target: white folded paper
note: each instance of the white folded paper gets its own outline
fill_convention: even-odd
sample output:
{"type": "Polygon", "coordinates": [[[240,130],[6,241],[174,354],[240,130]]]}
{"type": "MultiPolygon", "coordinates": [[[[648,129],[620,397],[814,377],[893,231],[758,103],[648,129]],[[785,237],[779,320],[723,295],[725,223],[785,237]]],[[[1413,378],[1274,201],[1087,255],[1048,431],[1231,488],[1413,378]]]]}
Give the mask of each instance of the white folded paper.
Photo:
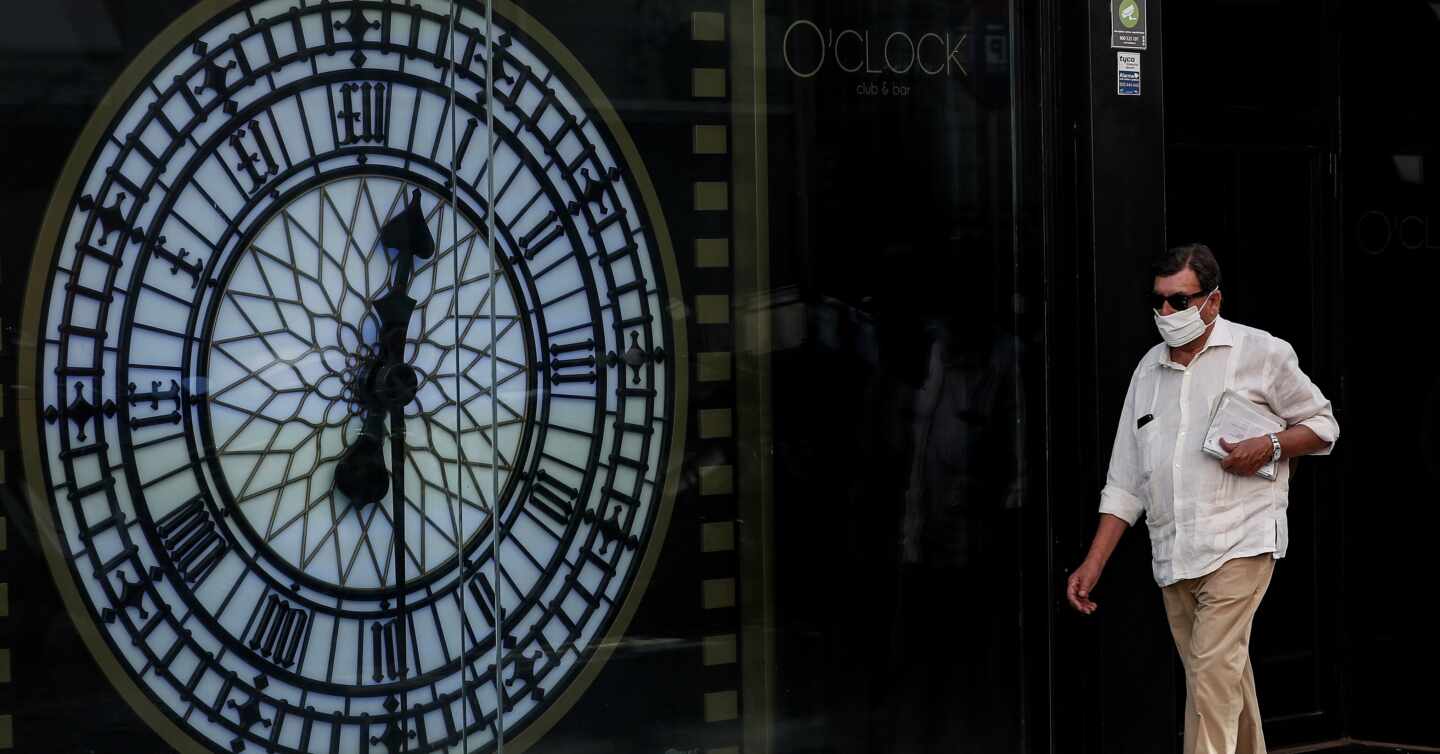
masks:
{"type": "MultiPolygon", "coordinates": [[[[1235,392],[1228,389],[1218,401],[1209,426],[1202,449],[1212,456],[1222,459],[1229,455],[1220,446],[1221,437],[1233,444],[1249,439],[1283,431],[1287,426],[1284,420],[1235,392]]],[[[1277,474],[1276,462],[1269,462],[1256,473],[1260,476],[1273,481],[1277,474]]]]}

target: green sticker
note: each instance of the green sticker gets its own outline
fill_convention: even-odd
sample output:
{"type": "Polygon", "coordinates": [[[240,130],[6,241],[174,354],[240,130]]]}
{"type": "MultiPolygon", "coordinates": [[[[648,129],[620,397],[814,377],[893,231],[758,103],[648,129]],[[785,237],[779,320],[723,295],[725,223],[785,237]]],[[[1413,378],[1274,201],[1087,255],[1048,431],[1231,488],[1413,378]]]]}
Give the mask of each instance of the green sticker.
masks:
{"type": "Polygon", "coordinates": [[[1140,9],[1136,0],[1124,0],[1119,4],[1118,13],[1121,24],[1127,28],[1133,29],[1140,24],[1140,9]]]}

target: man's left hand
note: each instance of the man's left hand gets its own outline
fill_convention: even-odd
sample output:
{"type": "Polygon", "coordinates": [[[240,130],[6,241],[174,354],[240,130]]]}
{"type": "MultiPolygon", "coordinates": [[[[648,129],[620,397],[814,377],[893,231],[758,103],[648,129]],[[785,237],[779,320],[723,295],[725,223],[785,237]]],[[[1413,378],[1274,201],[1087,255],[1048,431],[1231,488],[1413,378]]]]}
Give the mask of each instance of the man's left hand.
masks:
{"type": "Polygon", "coordinates": [[[1256,437],[1233,444],[1222,437],[1219,442],[1222,449],[1229,454],[1221,461],[1222,469],[1240,476],[1253,476],[1270,461],[1273,454],[1273,446],[1268,437],[1256,437]]]}

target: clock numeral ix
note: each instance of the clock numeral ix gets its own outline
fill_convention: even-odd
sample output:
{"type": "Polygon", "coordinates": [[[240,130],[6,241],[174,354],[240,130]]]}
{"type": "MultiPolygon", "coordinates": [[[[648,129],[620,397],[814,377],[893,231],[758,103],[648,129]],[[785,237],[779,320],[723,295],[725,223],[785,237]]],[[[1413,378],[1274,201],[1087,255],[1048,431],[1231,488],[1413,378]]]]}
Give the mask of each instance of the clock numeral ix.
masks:
{"type": "Polygon", "coordinates": [[[173,402],[175,410],[169,413],[142,418],[131,418],[128,425],[133,428],[140,428],[162,424],[178,424],[183,419],[179,409],[183,407],[183,394],[179,383],[172,379],[169,390],[161,390],[162,381],[151,381],[151,391],[140,393],[135,383],[128,383],[128,403],[133,407],[148,401],[152,410],[158,410],[162,401],[173,402]]]}

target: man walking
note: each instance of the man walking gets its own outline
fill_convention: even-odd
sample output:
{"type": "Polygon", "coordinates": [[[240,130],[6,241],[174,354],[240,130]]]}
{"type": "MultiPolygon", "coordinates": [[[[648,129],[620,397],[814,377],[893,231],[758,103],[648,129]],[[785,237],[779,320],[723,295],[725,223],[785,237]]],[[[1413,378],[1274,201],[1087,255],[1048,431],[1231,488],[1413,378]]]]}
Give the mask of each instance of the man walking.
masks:
{"type": "Polygon", "coordinates": [[[1130,381],[1101,497],[1099,526],[1085,560],[1067,581],[1070,605],[1087,616],[1098,608],[1090,596],[1122,534],[1144,512],[1152,543],[1153,568],[1186,677],[1184,754],[1262,754],[1266,751],[1248,649],[1253,618],[1269,584],[1275,561],[1285,556],[1288,540],[1286,511],[1292,463],[1279,463],[1273,482],[1256,474],[1266,464],[1309,454],[1329,454],[1340,433],[1329,402],[1301,370],[1291,345],[1265,332],[1221,319],[1220,271],[1211,249],[1196,243],[1168,250],[1155,261],[1151,309],[1163,341],[1143,356],[1130,381]],[[1213,408],[1228,388],[1284,419],[1287,429],[1261,437],[1221,439],[1228,456],[1221,461],[1201,451],[1213,408]]]}

